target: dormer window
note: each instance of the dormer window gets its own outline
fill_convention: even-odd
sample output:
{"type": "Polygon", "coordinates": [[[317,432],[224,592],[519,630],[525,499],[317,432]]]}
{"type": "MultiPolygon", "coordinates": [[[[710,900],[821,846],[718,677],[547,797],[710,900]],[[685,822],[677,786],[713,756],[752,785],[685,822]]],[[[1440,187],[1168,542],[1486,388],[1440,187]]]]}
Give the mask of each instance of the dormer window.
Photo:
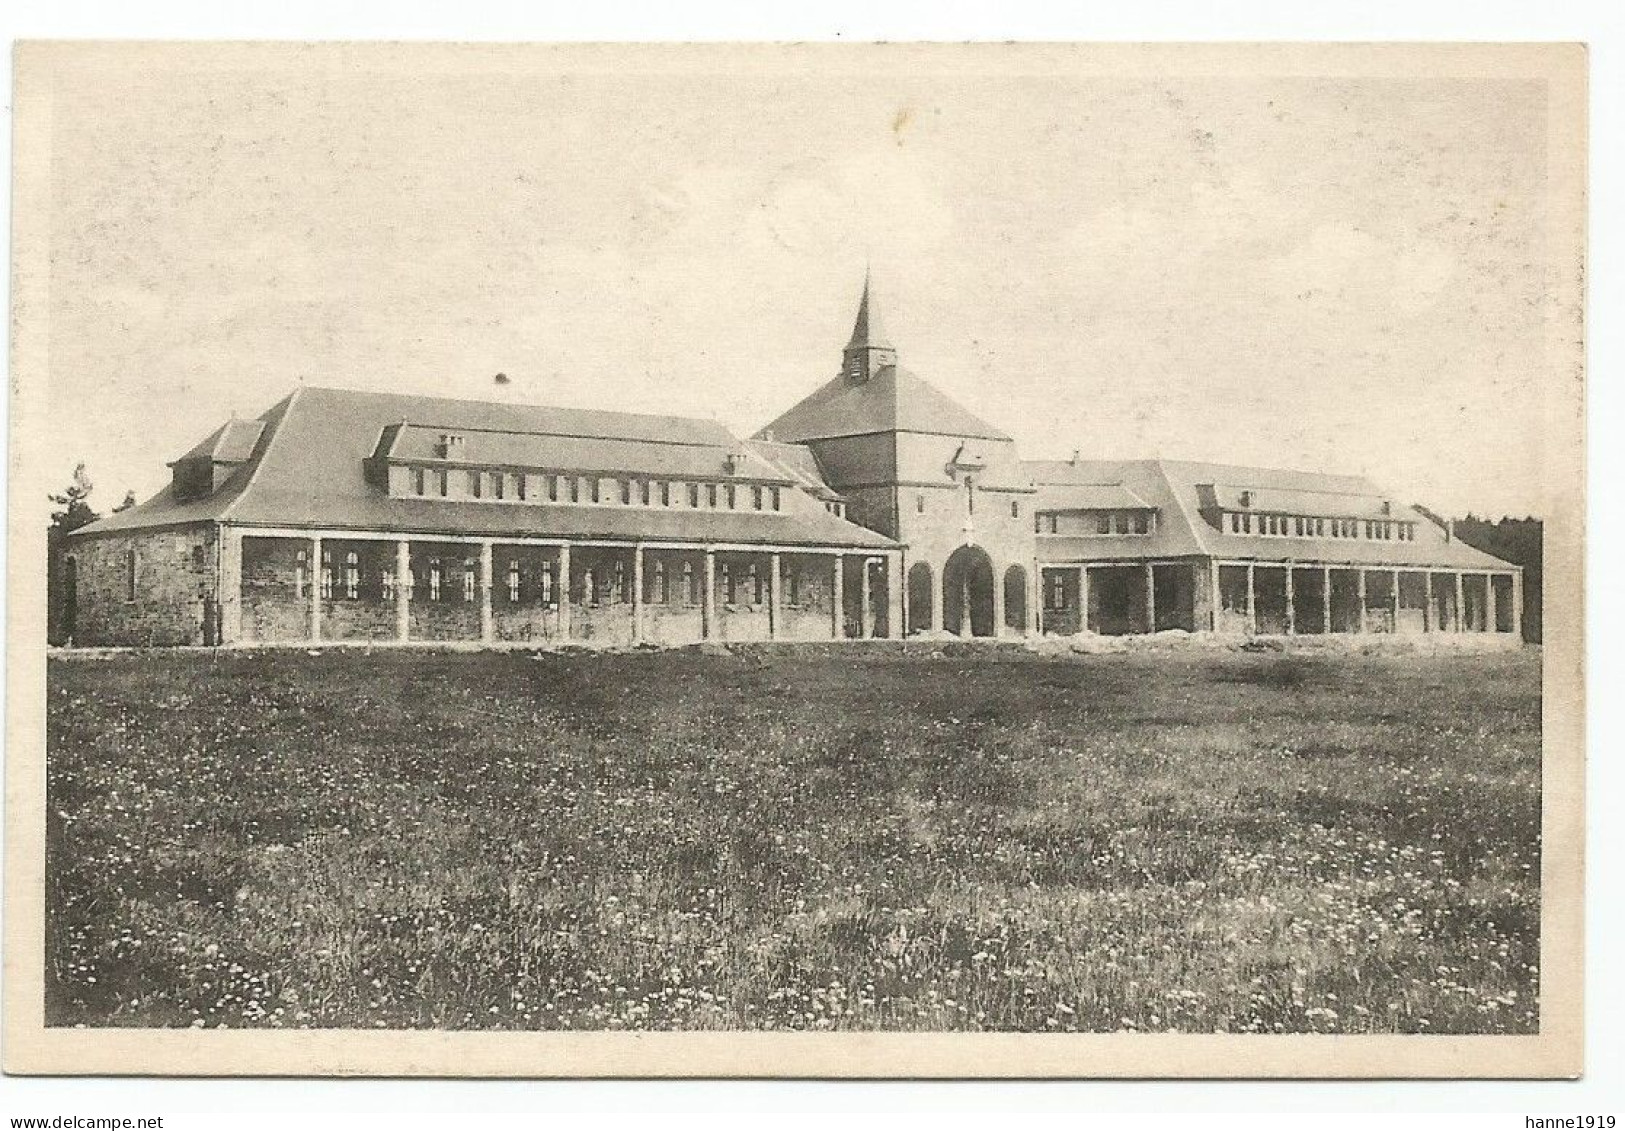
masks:
{"type": "Polygon", "coordinates": [[[1243,508],[1250,508],[1252,505],[1253,493],[1249,490],[1244,490],[1240,492],[1238,502],[1239,506],[1243,508]]]}

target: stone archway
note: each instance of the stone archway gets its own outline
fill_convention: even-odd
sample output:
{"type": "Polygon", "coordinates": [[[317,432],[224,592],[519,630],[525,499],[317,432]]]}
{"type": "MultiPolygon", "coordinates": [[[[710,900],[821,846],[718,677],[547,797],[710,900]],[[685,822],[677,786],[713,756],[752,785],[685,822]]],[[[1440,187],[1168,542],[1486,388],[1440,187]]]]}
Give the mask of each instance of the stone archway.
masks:
{"type": "Polygon", "coordinates": [[[909,569],[906,589],[907,603],[907,614],[906,621],[908,632],[913,634],[931,630],[931,602],[933,579],[931,567],[927,563],[917,562],[909,569]]]}
{"type": "Polygon", "coordinates": [[[943,627],[947,632],[958,635],[988,637],[994,635],[994,574],[991,560],[986,552],[978,546],[966,545],[956,550],[945,563],[942,576],[943,606],[943,627]]]}
{"type": "Polygon", "coordinates": [[[1027,621],[1027,573],[1021,565],[1011,565],[1005,573],[1003,581],[1004,591],[1004,623],[1003,628],[1024,635],[1026,631],[1027,621]]]}

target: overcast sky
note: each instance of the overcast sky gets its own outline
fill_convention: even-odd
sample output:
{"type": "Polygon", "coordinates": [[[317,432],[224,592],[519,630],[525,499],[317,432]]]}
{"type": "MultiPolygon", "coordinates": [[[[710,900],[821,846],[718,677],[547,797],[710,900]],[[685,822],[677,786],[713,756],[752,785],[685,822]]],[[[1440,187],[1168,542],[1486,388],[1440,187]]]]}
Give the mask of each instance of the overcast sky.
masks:
{"type": "Polygon", "coordinates": [[[1541,84],[1474,80],[1176,79],[896,76],[882,67],[851,76],[439,74],[390,79],[334,73],[101,71],[58,85],[54,106],[50,365],[57,479],[87,460],[104,511],[131,486],[144,498],[168,479],[165,464],[230,415],[253,416],[305,383],[710,416],[748,434],[836,372],[868,259],[901,362],[1016,438],[1027,457],[1156,455],[1369,474],[1410,500],[1459,514],[1539,511],[1545,114],[1541,84]]]}

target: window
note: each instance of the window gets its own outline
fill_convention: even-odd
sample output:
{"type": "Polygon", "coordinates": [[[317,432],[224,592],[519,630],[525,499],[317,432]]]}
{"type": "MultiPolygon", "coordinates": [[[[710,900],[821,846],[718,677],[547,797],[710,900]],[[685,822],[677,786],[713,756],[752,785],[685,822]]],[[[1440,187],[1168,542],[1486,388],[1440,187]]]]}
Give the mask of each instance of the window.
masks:
{"type": "Polygon", "coordinates": [[[323,549],[321,560],[320,587],[320,595],[323,600],[331,599],[333,588],[333,573],[331,563],[331,551],[323,549]]]}
{"type": "Polygon", "coordinates": [[[753,509],[759,511],[763,509],[764,499],[764,489],[759,485],[753,485],[751,489],[753,509]]]}
{"type": "Polygon", "coordinates": [[[968,478],[965,480],[966,498],[966,506],[967,514],[974,515],[975,511],[975,485],[972,479],[968,478]]]}
{"type": "MultiPolygon", "coordinates": [[[[132,548],[126,551],[125,561],[126,601],[133,602],[137,599],[138,569],[138,557],[136,549],[132,548]]],[[[302,573],[302,566],[300,572],[296,574],[296,584],[301,591],[303,586],[297,580],[302,573]]]]}
{"type": "Polygon", "coordinates": [[[465,603],[472,603],[475,598],[475,563],[473,559],[465,559],[462,579],[463,599],[465,603]]]}
{"type": "Polygon", "coordinates": [[[770,489],[771,501],[771,509],[776,512],[780,511],[781,505],[781,487],[775,486],[770,489]]]}
{"type": "Polygon", "coordinates": [[[626,600],[625,577],[625,570],[624,563],[617,561],[613,565],[612,586],[610,593],[610,599],[612,603],[622,603],[626,600]]]}
{"type": "Polygon", "coordinates": [[[547,498],[550,502],[554,502],[558,501],[559,495],[558,487],[559,483],[558,476],[554,475],[547,475],[545,478],[545,486],[547,498]]]}
{"type": "Polygon", "coordinates": [[[1102,535],[1107,535],[1112,533],[1113,527],[1113,515],[1109,512],[1101,512],[1097,515],[1096,526],[1096,533],[1102,535]]]}
{"type": "Polygon", "coordinates": [[[622,479],[618,481],[620,492],[620,500],[623,505],[631,505],[633,486],[632,481],[628,479],[622,479]]]}
{"type": "Polygon", "coordinates": [[[595,476],[589,478],[589,482],[590,499],[592,503],[596,504],[601,502],[601,480],[595,476]]]}
{"type": "Polygon", "coordinates": [[[652,577],[652,589],[647,598],[654,603],[665,604],[668,600],[668,589],[664,561],[660,559],[656,559],[653,564],[652,577]]]}
{"type": "Polygon", "coordinates": [[[711,483],[707,485],[706,497],[707,495],[707,507],[714,509],[718,506],[718,493],[717,484],[711,483]]]}
{"type": "Polygon", "coordinates": [[[800,600],[800,583],[801,579],[799,567],[793,562],[787,562],[785,566],[787,597],[789,605],[797,605],[800,600]]]}
{"type": "Polygon", "coordinates": [[[581,589],[584,602],[590,605],[597,605],[599,596],[595,582],[594,571],[589,568],[583,571],[581,589]]]}
{"type": "Polygon", "coordinates": [[[925,497],[923,493],[917,493],[916,498],[916,514],[925,514],[925,497]]]}
{"type": "Polygon", "coordinates": [[[699,603],[699,596],[696,586],[693,563],[685,561],[682,567],[682,583],[685,602],[690,605],[699,603]]]}
{"type": "Polygon", "coordinates": [[[468,472],[469,489],[473,498],[481,498],[484,478],[484,472],[472,470],[468,472]]]}
{"type": "Polygon", "coordinates": [[[640,480],[640,499],[642,504],[646,506],[651,505],[651,491],[652,483],[648,480],[640,480]]]}
{"type": "Polygon", "coordinates": [[[1063,575],[1059,573],[1052,573],[1049,578],[1049,608],[1057,610],[1065,607],[1065,580],[1063,575]]]}
{"type": "Polygon", "coordinates": [[[518,603],[520,599],[520,582],[521,576],[518,560],[510,560],[507,572],[508,599],[510,603],[518,603]]]}
{"type": "Polygon", "coordinates": [[[393,572],[386,569],[381,573],[381,587],[382,597],[386,602],[395,599],[395,578],[393,572]]]}
{"type": "Polygon", "coordinates": [[[1020,518],[1020,505],[1018,500],[1012,500],[1010,506],[1011,518],[1020,518]]]}
{"type": "Polygon", "coordinates": [[[527,501],[528,475],[522,472],[515,475],[516,496],[519,501],[527,501]]]}
{"type": "Polygon", "coordinates": [[[661,481],[659,494],[661,506],[671,506],[671,483],[668,481],[661,481]]]}
{"type": "Polygon", "coordinates": [[[433,601],[439,601],[441,597],[442,574],[440,562],[438,558],[430,560],[429,575],[429,599],[433,601]]]}
{"type": "Polygon", "coordinates": [[[756,563],[750,563],[747,569],[747,582],[746,587],[747,593],[751,595],[752,603],[758,605],[763,603],[762,582],[756,563]]]}
{"type": "Polygon", "coordinates": [[[732,605],[735,601],[735,594],[729,564],[725,562],[717,566],[720,573],[720,586],[725,603],[732,605]]]}
{"type": "Polygon", "coordinates": [[[358,555],[354,552],[348,552],[346,556],[346,564],[344,574],[345,595],[347,599],[357,599],[359,590],[360,574],[358,555]]]}
{"type": "Polygon", "coordinates": [[[447,497],[449,494],[449,473],[446,469],[441,469],[437,472],[438,488],[438,494],[442,497],[447,497]]]}
{"type": "Polygon", "coordinates": [[[413,467],[411,473],[414,493],[419,496],[426,495],[427,479],[426,469],[421,467],[413,467]]]}
{"type": "Polygon", "coordinates": [[[507,474],[499,472],[493,474],[492,478],[493,482],[493,494],[494,498],[501,500],[505,499],[507,474]]]}
{"type": "Polygon", "coordinates": [[[1140,511],[1134,513],[1133,520],[1133,529],[1134,533],[1143,535],[1149,533],[1150,527],[1150,517],[1148,512],[1140,511]]]}
{"type": "MultiPolygon", "coordinates": [[[[295,598],[303,598],[305,593],[307,562],[307,553],[303,550],[297,551],[294,577],[295,593],[295,598]]],[[[129,552],[129,566],[128,570],[130,582],[128,600],[134,600],[134,583],[135,567],[134,550],[129,552]]]]}
{"type": "Polygon", "coordinates": [[[571,476],[569,479],[569,502],[574,503],[580,502],[581,496],[581,481],[579,477],[571,476]]]}
{"type": "Polygon", "coordinates": [[[552,604],[554,599],[554,568],[552,563],[546,563],[543,567],[541,578],[541,599],[544,604],[552,604]]]}
{"type": "Polygon", "coordinates": [[[737,489],[735,485],[730,483],[726,487],[726,503],[727,509],[732,510],[737,508],[737,489]]]}
{"type": "Polygon", "coordinates": [[[700,504],[700,485],[697,483],[689,483],[687,486],[687,495],[689,507],[697,509],[700,504]]]}

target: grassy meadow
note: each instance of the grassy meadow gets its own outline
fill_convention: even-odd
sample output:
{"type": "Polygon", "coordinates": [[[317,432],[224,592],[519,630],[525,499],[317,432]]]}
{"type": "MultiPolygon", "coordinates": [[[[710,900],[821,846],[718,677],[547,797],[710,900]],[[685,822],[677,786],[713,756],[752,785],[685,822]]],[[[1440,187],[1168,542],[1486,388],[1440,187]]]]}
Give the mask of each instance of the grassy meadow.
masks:
{"type": "Polygon", "coordinates": [[[46,1011],[50,1025],[542,1029],[794,1029],[1526,1033],[1538,1029],[1539,652],[1442,655],[1311,655],[1195,650],[1052,658],[1015,651],[961,655],[852,647],[839,653],[635,654],[196,652],[50,661],[46,1011]]]}

